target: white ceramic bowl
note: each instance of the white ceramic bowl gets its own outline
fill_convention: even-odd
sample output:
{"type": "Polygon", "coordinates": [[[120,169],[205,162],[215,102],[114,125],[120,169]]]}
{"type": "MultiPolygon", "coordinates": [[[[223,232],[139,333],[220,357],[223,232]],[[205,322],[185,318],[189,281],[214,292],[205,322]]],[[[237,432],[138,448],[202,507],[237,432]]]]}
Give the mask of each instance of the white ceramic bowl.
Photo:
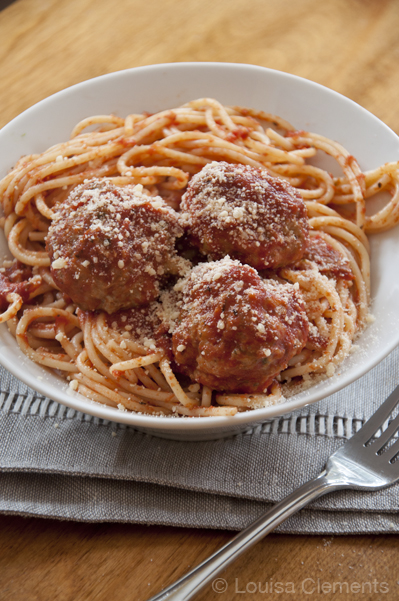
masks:
{"type": "MultiPolygon", "coordinates": [[[[223,103],[250,107],[281,115],[297,128],[317,132],[339,141],[359,160],[364,170],[399,158],[399,138],[377,118],[350,100],[313,82],[288,74],[250,65],[215,63],[178,63],[136,68],[99,77],[64,90],[40,102],[20,115],[0,131],[0,176],[4,176],[21,155],[43,151],[51,145],[67,139],[74,125],[83,118],[94,114],[113,113],[120,116],[143,111],[153,112],[174,107],[193,99],[207,96],[216,98],[223,103]]],[[[124,412],[92,402],[69,390],[61,379],[30,361],[23,355],[4,324],[0,329],[0,362],[12,373],[38,392],[74,409],[103,418],[126,424],[161,437],[185,440],[214,439],[231,435],[253,425],[294,410],[334,393],[363,375],[385,357],[399,342],[399,228],[371,238],[372,260],[372,312],[376,319],[359,340],[360,350],[349,357],[335,376],[293,397],[283,404],[238,414],[232,417],[188,418],[163,418],[124,412]]],[[[5,254],[6,242],[1,234],[0,248],[5,254]]]]}

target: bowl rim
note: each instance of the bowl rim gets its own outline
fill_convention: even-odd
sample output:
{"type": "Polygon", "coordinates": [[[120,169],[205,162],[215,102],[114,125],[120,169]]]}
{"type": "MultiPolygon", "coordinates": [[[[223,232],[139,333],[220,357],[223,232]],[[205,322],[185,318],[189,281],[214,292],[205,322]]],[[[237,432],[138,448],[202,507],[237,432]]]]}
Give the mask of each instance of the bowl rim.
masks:
{"type": "MultiPolygon", "coordinates": [[[[348,372],[335,380],[331,378],[324,380],[330,384],[319,391],[315,389],[311,399],[296,395],[280,403],[264,408],[240,412],[233,416],[211,416],[204,418],[155,416],[124,411],[92,401],[69,390],[67,383],[54,391],[54,383],[47,384],[21,369],[21,364],[17,364],[0,353],[0,363],[17,378],[44,396],[78,411],[104,419],[133,426],[155,430],[203,430],[218,429],[227,427],[248,425],[281,416],[314,403],[342,389],[361,377],[386,357],[399,343],[399,330],[396,339],[392,338],[391,342],[376,357],[368,359],[367,364],[352,374],[348,372]]],[[[39,108],[47,106],[68,95],[78,93],[94,83],[109,83],[116,79],[140,72],[155,73],[160,70],[181,70],[189,68],[195,70],[207,69],[216,71],[225,70],[240,70],[271,74],[285,80],[303,84],[322,90],[342,102],[351,105],[377,122],[379,127],[383,127],[399,139],[389,127],[366,109],[354,101],[333,90],[311,80],[290,73],[256,65],[243,63],[205,62],[179,62],[175,63],[163,63],[120,70],[95,77],[78,83],[61,90],[32,105],[0,129],[0,145],[2,135],[8,133],[20,119],[29,117],[39,108]]],[[[0,339],[3,338],[6,324],[2,324],[0,331],[0,339]]]]}

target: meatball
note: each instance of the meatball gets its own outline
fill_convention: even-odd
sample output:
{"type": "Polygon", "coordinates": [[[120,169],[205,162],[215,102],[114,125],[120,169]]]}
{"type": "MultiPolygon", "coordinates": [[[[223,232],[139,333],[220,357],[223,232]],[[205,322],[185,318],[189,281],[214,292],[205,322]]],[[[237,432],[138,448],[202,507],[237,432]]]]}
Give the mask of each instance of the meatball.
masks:
{"type": "Polygon", "coordinates": [[[239,393],[252,393],[265,391],[279,373],[286,368],[289,360],[302,350],[306,342],[309,327],[304,304],[297,286],[279,283],[274,280],[263,280],[253,268],[226,257],[222,260],[196,266],[175,288],[180,289],[181,301],[180,313],[176,320],[172,337],[173,352],[178,370],[196,381],[214,389],[239,393]]]}
{"type": "Polygon", "coordinates": [[[165,274],[179,272],[179,260],[174,247],[176,238],[184,233],[178,223],[177,214],[158,197],[150,197],[142,192],[142,186],[117,187],[109,180],[94,179],[75,188],[67,199],[60,207],[49,229],[46,246],[51,262],[50,270],[56,285],[72,299],[81,309],[93,311],[100,310],[112,313],[118,310],[146,305],[159,295],[159,282],[165,274]]]}
{"type": "Polygon", "coordinates": [[[182,199],[181,208],[182,223],[187,229],[192,243],[213,260],[220,259],[227,255],[258,269],[274,269],[293,263],[301,258],[305,250],[308,238],[308,223],[306,206],[298,191],[282,179],[270,176],[267,172],[244,165],[229,164],[225,162],[211,162],[192,178],[182,199]]]}

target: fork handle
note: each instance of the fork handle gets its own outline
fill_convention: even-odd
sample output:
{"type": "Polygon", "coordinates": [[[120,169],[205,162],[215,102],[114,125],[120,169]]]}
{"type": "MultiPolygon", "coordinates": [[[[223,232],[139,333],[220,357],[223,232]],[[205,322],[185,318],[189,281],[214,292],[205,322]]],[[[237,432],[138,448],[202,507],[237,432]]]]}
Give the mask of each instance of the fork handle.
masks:
{"type": "Polygon", "coordinates": [[[346,487],[345,483],[333,481],[328,477],[325,470],[318,477],[309,481],[273,507],[245,529],[239,533],[230,541],[219,550],[179,580],[148,601],[187,601],[195,595],[219,573],[223,570],[235,559],[274,529],[282,522],[305,506],[313,500],[328,492],[346,487]]]}

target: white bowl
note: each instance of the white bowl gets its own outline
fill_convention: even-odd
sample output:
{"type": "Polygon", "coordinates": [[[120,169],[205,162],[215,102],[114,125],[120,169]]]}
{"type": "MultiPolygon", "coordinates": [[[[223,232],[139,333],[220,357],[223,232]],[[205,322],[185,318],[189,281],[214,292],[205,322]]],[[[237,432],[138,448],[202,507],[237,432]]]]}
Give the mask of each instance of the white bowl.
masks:
{"type": "MultiPolygon", "coordinates": [[[[143,111],[153,112],[174,107],[198,97],[213,97],[225,104],[246,106],[277,114],[288,120],[297,128],[316,132],[337,140],[358,159],[363,170],[373,168],[399,157],[399,138],[377,118],[350,100],[313,82],[288,74],[250,65],[215,63],[178,63],[136,68],[99,77],[64,90],[38,103],[16,118],[0,131],[0,177],[4,176],[21,155],[43,151],[51,145],[67,139],[74,125],[83,118],[95,114],[113,113],[120,116],[143,111]]],[[[251,426],[317,401],[339,390],[363,375],[384,358],[399,342],[399,229],[371,237],[372,263],[372,313],[377,320],[363,333],[358,342],[360,349],[346,360],[336,375],[291,398],[287,402],[266,408],[240,413],[232,417],[186,418],[155,417],[125,412],[92,402],[71,391],[60,378],[28,360],[22,353],[4,324],[0,329],[0,362],[13,374],[35,390],[71,408],[106,419],[126,424],[161,437],[185,440],[214,439],[234,434],[251,426]]],[[[0,249],[5,253],[7,247],[3,235],[0,241],[0,249]]]]}

